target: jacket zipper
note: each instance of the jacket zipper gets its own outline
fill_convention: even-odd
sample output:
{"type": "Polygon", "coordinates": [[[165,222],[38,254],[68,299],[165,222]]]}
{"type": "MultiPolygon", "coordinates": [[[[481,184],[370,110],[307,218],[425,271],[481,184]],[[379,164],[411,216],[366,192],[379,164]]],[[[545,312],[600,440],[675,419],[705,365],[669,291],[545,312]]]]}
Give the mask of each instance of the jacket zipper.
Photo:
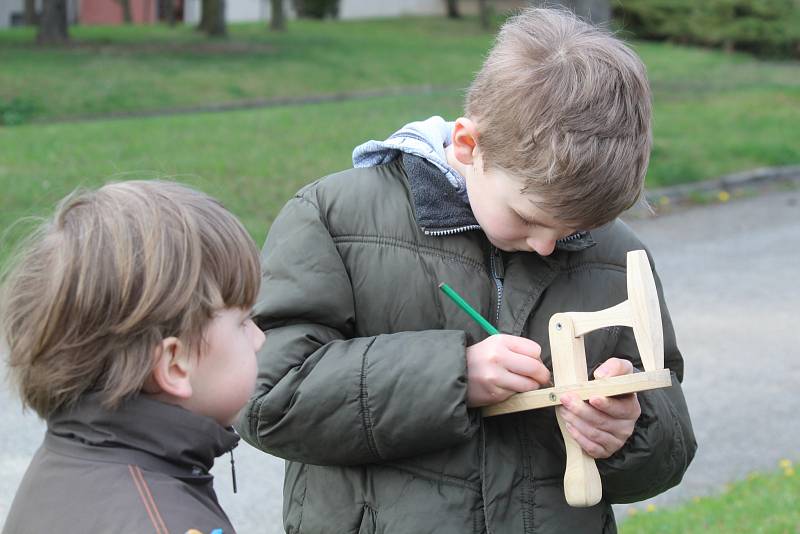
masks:
{"type": "Polygon", "coordinates": [[[565,243],[578,239],[585,237],[586,232],[580,231],[565,237],[557,240],[558,243],[565,243]]]}
{"type": "Polygon", "coordinates": [[[500,313],[503,297],[504,268],[502,256],[499,249],[493,246],[490,255],[490,264],[492,279],[495,285],[497,294],[497,301],[495,315],[495,325],[499,327],[500,313]]]}
{"type": "MultiPolygon", "coordinates": [[[[491,276],[496,288],[497,300],[494,325],[499,326],[500,310],[502,305],[503,295],[504,265],[500,255],[500,251],[497,247],[491,246],[490,260],[491,276]]],[[[424,234],[430,236],[448,236],[463,232],[477,230],[481,230],[480,225],[466,225],[464,226],[442,230],[430,230],[423,228],[424,234]]]]}
{"type": "Polygon", "coordinates": [[[467,231],[479,230],[482,228],[478,225],[468,225],[464,226],[441,230],[430,230],[423,228],[424,234],[430,236],[448,236],[467,231]]]}

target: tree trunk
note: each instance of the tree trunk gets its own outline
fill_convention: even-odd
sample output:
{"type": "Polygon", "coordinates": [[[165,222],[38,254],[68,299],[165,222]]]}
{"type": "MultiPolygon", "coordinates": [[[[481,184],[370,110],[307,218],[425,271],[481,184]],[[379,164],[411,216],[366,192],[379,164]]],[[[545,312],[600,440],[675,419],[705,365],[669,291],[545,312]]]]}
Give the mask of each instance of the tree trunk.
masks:
{"type": "Polygon", "coordinates": [[[491,7],[488,0],[478,0],[479,18],[481,27],[486,30],[490,29],[491,23],[491,7]]]}
{"type": "Polygon", "coordinates": [[[274,31],[284,31],[286,28],[286,23],[283,5],[283,0],[271,0],[271,14],[270,29],[274,31]]]}
{"type": "Polygon", "coordinates": [[[205,32],[208,25],[208,21],[210,9],[208,6],[210,0],[201,0],[201,7],[200,20],[198,24],[198,28],[197,29],[205,32]]]}
{"type": "Polygon", "coordinates": [[[39,28],[37,36],[37,43],[46,45],[59,44],[63,44],[69,41],[67,15],[67,0],[43,0],[42,11],[39,23],[39,28]]]}
{"type": "Polygon", "coordinates": [[[165,13],[165,18],[167,22],[170,27],[174,27],[176,23],[175,16],[175,6],[173,0],[163,0],[165,13]]]}
{"type": "Polygon", "coordinates": [[[37,24],[37,18],[36,11],[35,0],[25,0],[24,9],[24,19],[26,25],[33,26],[37,24]]]}
{"type": "Polygon", "coordinates": [[[458,4],[458,0],[446,0],[447,10],[447,14],[448,18],[460,18],[460,13],[458,4]]]}
{"type": "Polygon", "coordinates": [[[591,22],[592,24],[599,25],[607,24],[611,18],[611,8],[609,0],[564,0],[559,2],[571,10],[580,17],[591,22]]]}
{"type": "Polygon", "coordinates": [[[123,15],[123,20],[125,24],[132,24],[132,14],[131,9],[130,0],[117,0],[117,3],[121,6],[123,15]]]}
{"type": "Polygon", "coordinates": [[[226,35],[225,12],[225,0],[202,0],[202,13],[199,28],[211,37],[222,37],[226,35]]]}

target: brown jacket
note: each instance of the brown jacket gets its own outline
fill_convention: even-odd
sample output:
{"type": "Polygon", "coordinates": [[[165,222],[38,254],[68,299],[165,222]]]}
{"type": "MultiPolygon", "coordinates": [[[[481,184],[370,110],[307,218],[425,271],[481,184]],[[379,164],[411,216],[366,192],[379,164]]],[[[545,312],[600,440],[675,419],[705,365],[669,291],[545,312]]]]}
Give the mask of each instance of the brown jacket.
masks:
{"type": "Polygon", "coordinates": [[[48,420],[48,430],[20,485],[3,529],[3,534],[43,533],[64,531],[87,533],[133,533],[182,534],[191,528],[207,534],[217,529],[228,534],[235,532],[217,500],[213,487],[213,477],[209,473],[215,458],[231,450],[238,443],[238,436],[209,418],[197,415],[181,408],[142,397],[132,399],[113,412],[103,409],[92,394],[73,409],[56,414],[48,420]]]}

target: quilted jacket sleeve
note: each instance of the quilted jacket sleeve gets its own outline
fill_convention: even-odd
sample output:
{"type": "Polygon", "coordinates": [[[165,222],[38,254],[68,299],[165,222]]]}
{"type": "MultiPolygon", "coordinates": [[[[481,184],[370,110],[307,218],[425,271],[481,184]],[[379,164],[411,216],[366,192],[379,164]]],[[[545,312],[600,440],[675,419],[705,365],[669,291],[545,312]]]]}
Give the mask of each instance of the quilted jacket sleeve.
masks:
{"type": "MultiPolygon", "coordinates": [[[[654,269],[654,274],[659,297],[664,335],[665,368],[671,369],[672,387],[637,393],[642,412],[633,433],[624,447],[608,459],[597,462],[602,477],[604,498],[613,503],[627,503],[646,499],[665,491],[679,483],[694,456],[697,446],[681,385],[683,378],[683,358],[677,346],[672,324],[664,299],[661,283],[654,269]]],[[[615,354],[633,356],[635,368],[643,369],[632,331],[626,328],[616,348],[615,354]]]]}
{"type": "Polygon", "coordinates": [[[352,286],[345,266],[314,200],[298,196],[289,202],[272,225],[262,256],[262,289],[256,309],[256,322],[266,333],[266,340],[259,354],[259,374],[256,390],[245,409],[236,428],[248,443],[271,454],[294,461],[324,465],[360,464],[416,455],[451,446],[469,439],[478,426],[466,407],[465,333],[441,330],[396,333],[356,338],[357,325],[352,286]]]}

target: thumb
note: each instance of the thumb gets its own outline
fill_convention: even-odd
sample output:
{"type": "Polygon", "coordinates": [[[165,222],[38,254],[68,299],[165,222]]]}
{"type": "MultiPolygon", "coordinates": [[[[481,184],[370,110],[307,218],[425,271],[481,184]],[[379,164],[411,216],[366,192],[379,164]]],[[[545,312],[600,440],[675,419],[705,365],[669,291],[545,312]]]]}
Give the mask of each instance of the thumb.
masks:
{"type": "Polygon", "coordinates": [[[595,370],[594,375],[595,378],[603,378],[631,374],[633,371],[632,363],[628,360],[627,360],[614,357],[609,359],[602,364],[595,370]]]}

